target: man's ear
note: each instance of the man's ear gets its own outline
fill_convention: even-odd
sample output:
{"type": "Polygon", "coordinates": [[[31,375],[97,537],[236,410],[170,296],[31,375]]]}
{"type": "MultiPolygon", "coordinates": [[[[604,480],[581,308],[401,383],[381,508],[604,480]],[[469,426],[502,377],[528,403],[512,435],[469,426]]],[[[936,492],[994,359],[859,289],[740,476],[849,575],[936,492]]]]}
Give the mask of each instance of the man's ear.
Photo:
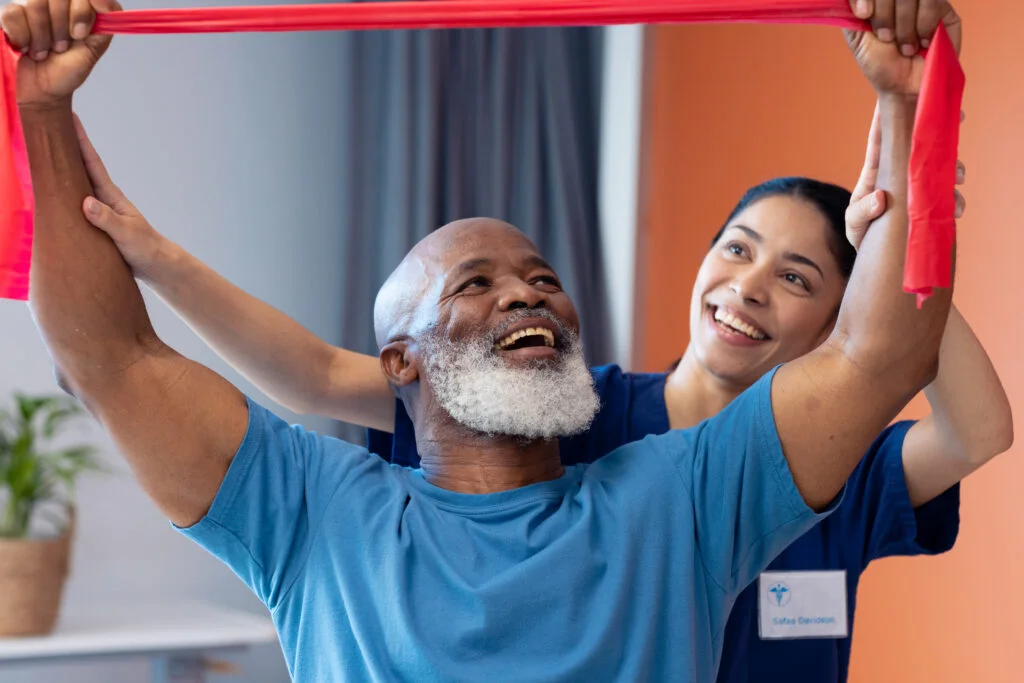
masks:
{"type": "Polygon", "coordinates": [[[402,340],[392,342],[386,345],[380,350],[379,357],[382,371],[389,382],[398,388],[406,387],[419,379],[418,367],[408,341],[402,340]]]}

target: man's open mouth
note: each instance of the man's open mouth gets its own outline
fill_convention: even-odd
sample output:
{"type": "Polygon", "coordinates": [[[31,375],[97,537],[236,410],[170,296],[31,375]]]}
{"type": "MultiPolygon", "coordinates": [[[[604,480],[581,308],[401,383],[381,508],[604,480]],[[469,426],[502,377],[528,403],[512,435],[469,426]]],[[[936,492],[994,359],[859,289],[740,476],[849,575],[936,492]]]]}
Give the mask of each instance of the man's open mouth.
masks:
{"type": "Polygon", "coordinates": [[[539,327],[530,327],[513,332],[496,342],[493,347],[495,351],[510,351],[527,348],[540,347],[555,348],[555,335],[550,329],[539,327]]]}

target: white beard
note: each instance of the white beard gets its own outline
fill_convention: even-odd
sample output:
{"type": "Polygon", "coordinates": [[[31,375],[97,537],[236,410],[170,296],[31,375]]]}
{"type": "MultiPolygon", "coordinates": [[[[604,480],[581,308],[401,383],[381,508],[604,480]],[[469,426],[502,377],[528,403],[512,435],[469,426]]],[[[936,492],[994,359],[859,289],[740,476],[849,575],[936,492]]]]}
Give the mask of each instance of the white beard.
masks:
{"type": "MultiPolygon", "coordinates": [[[[493,349],[493,343],[486,338],[465,342],[455,342],[427,333],[422,341],[425,375],[440,406],[458,423],[479,433],[535,439],[547,439],[578,434],[588,429],[601,404],[576,336],[563,328],[561,332],[566,347],[558,360],[525,367],[509,366],[493,349]]],[[[557,323],[553,316],[544,316],[557,323]]]]}

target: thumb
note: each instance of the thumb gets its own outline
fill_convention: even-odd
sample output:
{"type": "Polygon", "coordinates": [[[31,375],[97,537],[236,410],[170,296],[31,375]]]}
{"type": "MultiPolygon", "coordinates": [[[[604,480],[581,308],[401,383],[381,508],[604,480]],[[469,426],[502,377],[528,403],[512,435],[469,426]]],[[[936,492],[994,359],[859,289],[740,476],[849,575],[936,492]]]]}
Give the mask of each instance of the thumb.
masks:
{"type": "Polygon", "coordinates": [[[83,211],[90,224],[106,233],[117,242],[124,229],[122,218],[108,205],[89,195],[83,202],[83,211]]]}
{"type": "Polygon", "coordinates": [[[73,113],[73,121],[78,139],[82,159],[91,185],[96,198],[110,207],[117,213],[121,215],[133,215],[138,213],[136,209],[110,177],[108,172],[101,158],[89,138],[79,117],[73,113]]]}
{"type": "Polygon", "coordinates": [[[859,248],[860,243],[873,221],[880,217],[885,211],[886,202],[885,193],[879,190],[871,193],[857,200],[851,202],[846,211],[846,228],[847,238],[855,248],[859,248]]]}
{"type": "MultiPolygon", "coordinates": [[[[90,50],[96,60],[103,56],[112,41],[113,36],[109,34],[104,34],[96,33],[94,27],[90,26],[90,33],[85,39],[85,44],[90,50]]],[[[122,7],[117,0],[89,0],[90,5],[97,15],[105,14],[105,13],[122,11],[122,7]]]]}

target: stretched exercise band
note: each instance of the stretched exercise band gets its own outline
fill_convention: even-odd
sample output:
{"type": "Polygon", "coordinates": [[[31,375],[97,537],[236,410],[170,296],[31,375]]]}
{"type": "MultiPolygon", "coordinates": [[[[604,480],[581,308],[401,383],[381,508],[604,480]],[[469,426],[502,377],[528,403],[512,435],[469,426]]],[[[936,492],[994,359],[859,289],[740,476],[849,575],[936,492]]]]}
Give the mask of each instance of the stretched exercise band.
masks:
{"type": "MultiPolygon", "coordinates": [[[[93,33],[124,34],[464,28],[638,24],[723,23],[743,22],[829,25],[867,31],[870,25],[852,15],[848,0],[427,0],[314,5],[132,10],[99,15],[93,33]]],[[[955,205],[954,193],[961,107],[965,78],[948,35],[941,24],[926,53],[924,76],[915,122],[909,177],[910,228],[905,265],[904,291],[917,294],[919,307],[935,287],[950,287],[955,205]]],[[[7,43],[0,51],[0,249],[0,298],[28,300],[34,204],[29,166],[16,98],[16,73],[20,53],[7,43]]]]}

